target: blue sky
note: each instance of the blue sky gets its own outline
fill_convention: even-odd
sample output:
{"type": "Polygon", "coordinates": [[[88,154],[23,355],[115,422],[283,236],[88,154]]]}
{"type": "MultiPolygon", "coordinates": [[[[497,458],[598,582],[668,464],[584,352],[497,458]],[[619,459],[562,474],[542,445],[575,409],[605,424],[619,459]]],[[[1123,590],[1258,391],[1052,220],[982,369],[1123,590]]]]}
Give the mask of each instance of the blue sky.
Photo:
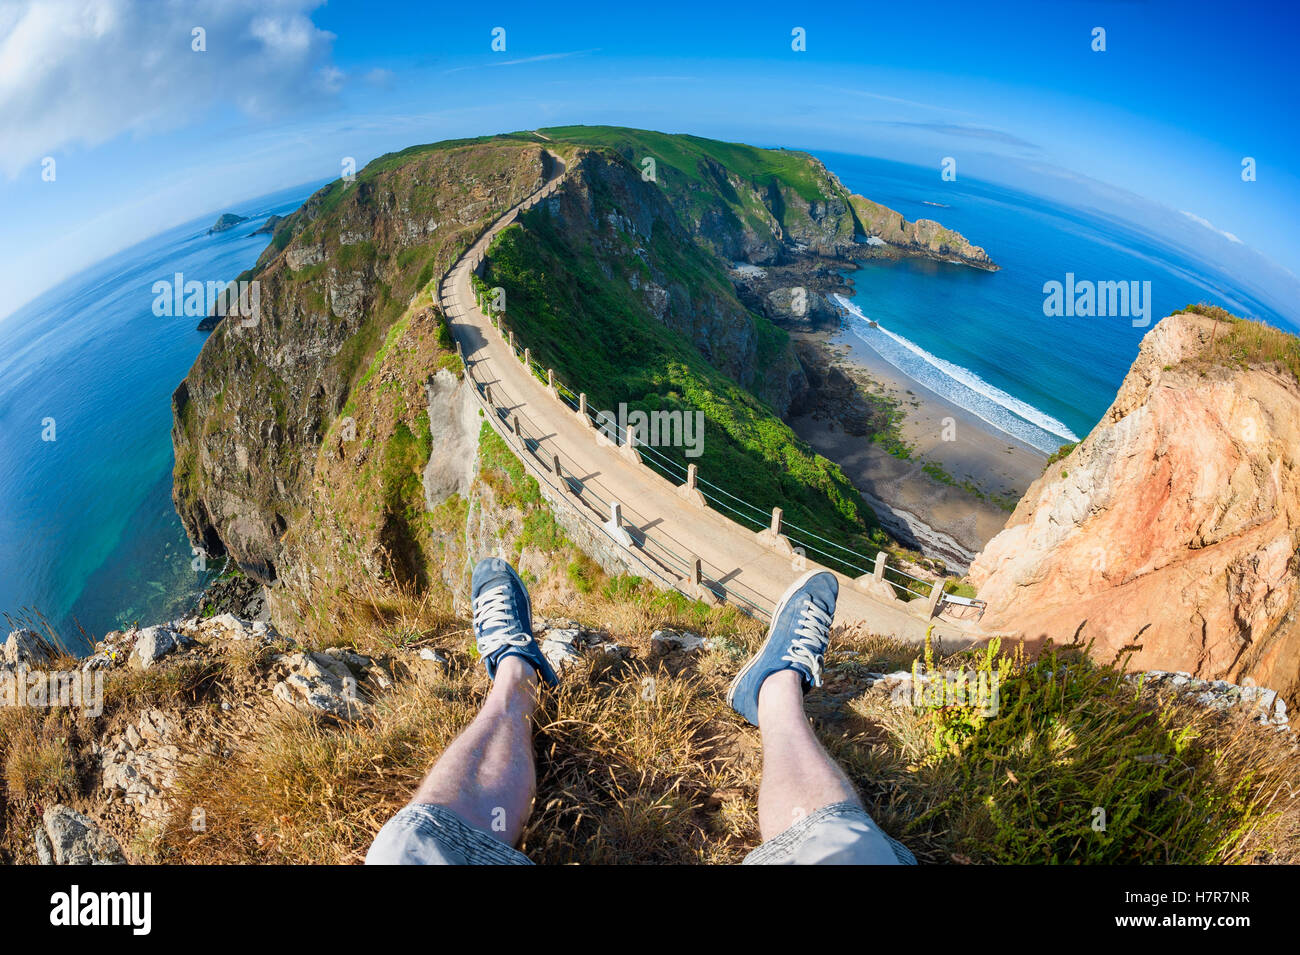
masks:
{"type": "Polygon", "coordinates": [[[168,3],[133,0],[0,0],[0,317],[82,267],[163,229],[286,186],[339,176],[344,156],[363,163],[387,151],[437,139],[569,123],[615,123],[753,142],[881,156],[935,167],[945,155],[956,158],[959,176],[987,179],[1133,220],[1223,267],[1296,318],[1300,289],[1300,184],[1293,163],[1300,150],[1293,55],[1300,19],[1289,2],[1046,2],[866,4],[562,4],[554,20],[538,15],[543,5],[257,0],[168,3]],[[1257,181],[1242,182],[1240,164],[1247,155],[1257,162],[1257,181]],[[791,50],[793,28],[806,30],[806,51],[791,50]],[[205,29],[206,51],[191,50],[193,28],[205,29]],[[505,28],[505,51],[491,51],[494,27],[505,28]],[[1095,27],[1105,28],[1106,52],[1091,49],[1095,27]],[[46,156],[54,160],[54,181],[42,179],[46,156]]]}

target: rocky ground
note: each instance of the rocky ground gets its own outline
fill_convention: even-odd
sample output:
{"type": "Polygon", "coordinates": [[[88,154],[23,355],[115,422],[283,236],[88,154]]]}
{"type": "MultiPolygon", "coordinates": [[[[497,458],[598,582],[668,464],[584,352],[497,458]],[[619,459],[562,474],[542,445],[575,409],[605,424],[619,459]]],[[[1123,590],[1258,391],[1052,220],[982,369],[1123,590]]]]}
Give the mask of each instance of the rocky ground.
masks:
{"type": "MultiPolygon", "coordinates": [[[[211,814],[234,811],[209,799],[196,805],[195,778],[220,788],[220,766],[235,766],[246,748],[282,745],[267,729],[286,718],[306,719],[314,746],[325,745],[345,727],[382,723],[384,711],[422,680],[464,679],[451,651],[427,645],[395,648],[378,657],[339,647],[311,649],[283,636],[264,623],[223,614],[108,634],[77,668],[112,679],[106,713],[77,727],[70,757],[78,778],[54,800],[31,803],[25,815],[34,823],[24,831],[8,830],[0,847],[14,862],[118,864],[134,861],[160,861],[158,846],[184,832],[205,833],[211,814]],[[187,687],[185,692],[158,693],[159,687],[187,687]]],[[[747,656],[743,641],[731,635],[706,636],[680,628],[659,627],[645,639],[629,639],[565,618],[536,620],[540,645],[554,666],[574,681],[603,680],[641,659],[657,661],[659,676],[631,676],[632,690],[661,682],[710,680],[718,665],[732,670],[747,656]]],[[[879,646],[844,635],[845,648],[828,659],[826,688],[811,699],[813,717],[846,733],[857,713],[875,712],[879,727],[905,715],[961,699],[997,712],[997,686],[976,701],[964,670],[875,669],[870,664],[883,659],[879,646]]],[[[1155,672],[1128,676],[1143,694],[1166,696],[1278,731],[1295,746],[1284,701],[1271,690],[1193,679],[1187,674],[1155,672]]],[[[33,631],[11,632],[0,653],[0,677],[63,665],[33,631]]],[[[347,783],[347,771],[335,765],[339,779],[310,776],[295,783],[313,790],[309,812],[330,814],[330,789],[347,783]]],[[[723,748],[752,760],[756,751],[749,730],[712,725],[730,741],[723,748]]],[[[753,797],[724,787],[704,803],[720,813],[730,799],[753,797]]],[[[423,720],[438,721],[437,711],[426,711],[423,720]]],[[[654,760],[677,758],[671,753],[658,753],[654,760]]],[[[621,724],[609,713],[610,729],[621,724]]]]}

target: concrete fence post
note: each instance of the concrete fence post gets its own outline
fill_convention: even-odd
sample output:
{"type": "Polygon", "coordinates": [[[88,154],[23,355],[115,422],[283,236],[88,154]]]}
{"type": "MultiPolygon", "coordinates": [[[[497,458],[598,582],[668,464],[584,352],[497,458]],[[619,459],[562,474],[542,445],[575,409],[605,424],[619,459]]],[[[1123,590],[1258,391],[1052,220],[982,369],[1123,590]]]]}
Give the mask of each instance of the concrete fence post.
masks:
{"type": "Polygon", "coordinates": [[[688,464],[685,484],[677,488],[677,493],[693,505],[706,510],[708,505],[702,493],[697,487],[698,475],[697,464],[688,464]]]}
{"type": "Polygon", "coordinates": [[[556,387],[553,369],[549,368],[547,370],[547,387],[553,391],[555,391],[556,387]]]}
{"type": "Polygon", "coordinates": [[[932,583],[931,590],[926,607],[926,618],[929,619],[934,616],[941,600],[943,592],[943,586],[941,581],[932,583]]]}
{"type": "Polygon", "coordinates": [[[642,459],[640,453],[636,450],[637,442],[636,433],[633,428],[629,427],[625,429],[625,442],[618,450],[621,455],[633,463],[638,464],[642,464],[642,459]]]}
{"type": "Polygon", "coordinates": [[[526,347],[523,354],[523,363],[526,369],[531,372],[531,353],[530,348],[526,347]]]}
{"type": "Polygon", "coordinates": [[[515,336],[513,330],[510,330],[508,334],[508,343],[512,353],[513,353],[515,345],[515,336]]]}
{"type": "Polygon", "coordinates": [[[894,591],[893,585],[885,579],[884,575],[887,568],[888,555],[880,550],[875,556],[873,573],[860,575],[853,582],[858,589],[873,596],[878,600],[889,603],[895,603],[900,599],[894,591]]]}
{"type": "Polygon", "coordinates": [[[796,551],[791,542],[782,533],[783,510],[779,507],[773,507],[769,528],[757,532],[758,539],[766,545],[774,549],[778,552],[793,559],[801,557],[803,551],[796,551]]]}
{"type": "Polygon", "coordinates": [[[632,538],[623,524],[621,514],[621,504],[613,499],[610,503],[610,516],[604,527],[614,539],[624,546],[629,548],[633,546],[632,538]]]}

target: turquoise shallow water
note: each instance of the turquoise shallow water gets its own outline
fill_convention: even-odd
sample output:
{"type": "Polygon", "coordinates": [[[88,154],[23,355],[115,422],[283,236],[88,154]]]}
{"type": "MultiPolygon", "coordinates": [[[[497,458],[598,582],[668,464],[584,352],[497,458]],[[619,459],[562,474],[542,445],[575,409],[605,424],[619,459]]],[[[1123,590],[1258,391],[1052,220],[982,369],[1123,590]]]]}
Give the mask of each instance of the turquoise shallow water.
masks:
{"type": "Polygon", "coordinates": [[[191,569],[192,554],[169,498],[172,465],[170,396],[187,372],[207,336],[195,329],[198,318],[155,316],[153,284],[182,272],[186,280],[226,282],[254,263],[269,238],[248,236],[271,214],[292,212],[312,191],[299,186],[229,209],[251,219],[224,233],[206,235],[216,213],[171,230],[117,254],[69,280],[0,321],[0,611],[15,617],[40,612],[72,648],[84,647],[80,628],[93,637],[133,621],[158,622],[184,611],[208,577],[191,569]],[[53,441],[42,440],[50,433],[45,420],[53,419],[53,441]]]}
{"type": "Polygon", "coordinates": [[[849,189],[900,211],[907,219],[930,218],[958,231],[985,249],[1002,270],[992,273],[955,264],[916,259],[871,262],[852,274],[856,291],[850,305],[850,330],[911,378],[989,422],[994,427],[1046,452],[1086,434],[1109,406],[1148,328],[1134,328],[1131,317],[1049,317],[1044,314],[1044,282],[1076,280],[1151,282],[1151,323],[1192,302],[1211,301],[1292,331],[1296,326],[1234,286],[1230,279],[1135,230],[1106,219],[999,186],[970,181],[942,182],[937,170],[833,153],[818,153],[849,189]]]}

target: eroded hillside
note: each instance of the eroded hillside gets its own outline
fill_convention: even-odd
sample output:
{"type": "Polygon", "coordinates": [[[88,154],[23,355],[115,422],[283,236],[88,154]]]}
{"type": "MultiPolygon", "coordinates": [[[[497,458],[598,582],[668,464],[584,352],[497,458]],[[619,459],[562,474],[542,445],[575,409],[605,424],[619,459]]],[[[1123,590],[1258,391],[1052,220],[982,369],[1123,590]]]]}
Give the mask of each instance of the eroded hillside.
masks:
{"type": "Polygon", "coordinates": [[[1201,677],[1251,681],[1295,697],[1300,679],[1300,582],[1300,387],[1296,339],[1253,322],[1180,313],[1162,320],[1144,339],[1138,357],[1101,423],[1065,458],[1053,463],[1027,492],[1002,533],[993,539],[971,568],[971,577],[989,604],[986,626],[1018,633],[1035,643],[1093,642],[1096,654],[1109,658],[1129,646],[1137,649],[1132,666],[1188,672],[1201,677]]]}

